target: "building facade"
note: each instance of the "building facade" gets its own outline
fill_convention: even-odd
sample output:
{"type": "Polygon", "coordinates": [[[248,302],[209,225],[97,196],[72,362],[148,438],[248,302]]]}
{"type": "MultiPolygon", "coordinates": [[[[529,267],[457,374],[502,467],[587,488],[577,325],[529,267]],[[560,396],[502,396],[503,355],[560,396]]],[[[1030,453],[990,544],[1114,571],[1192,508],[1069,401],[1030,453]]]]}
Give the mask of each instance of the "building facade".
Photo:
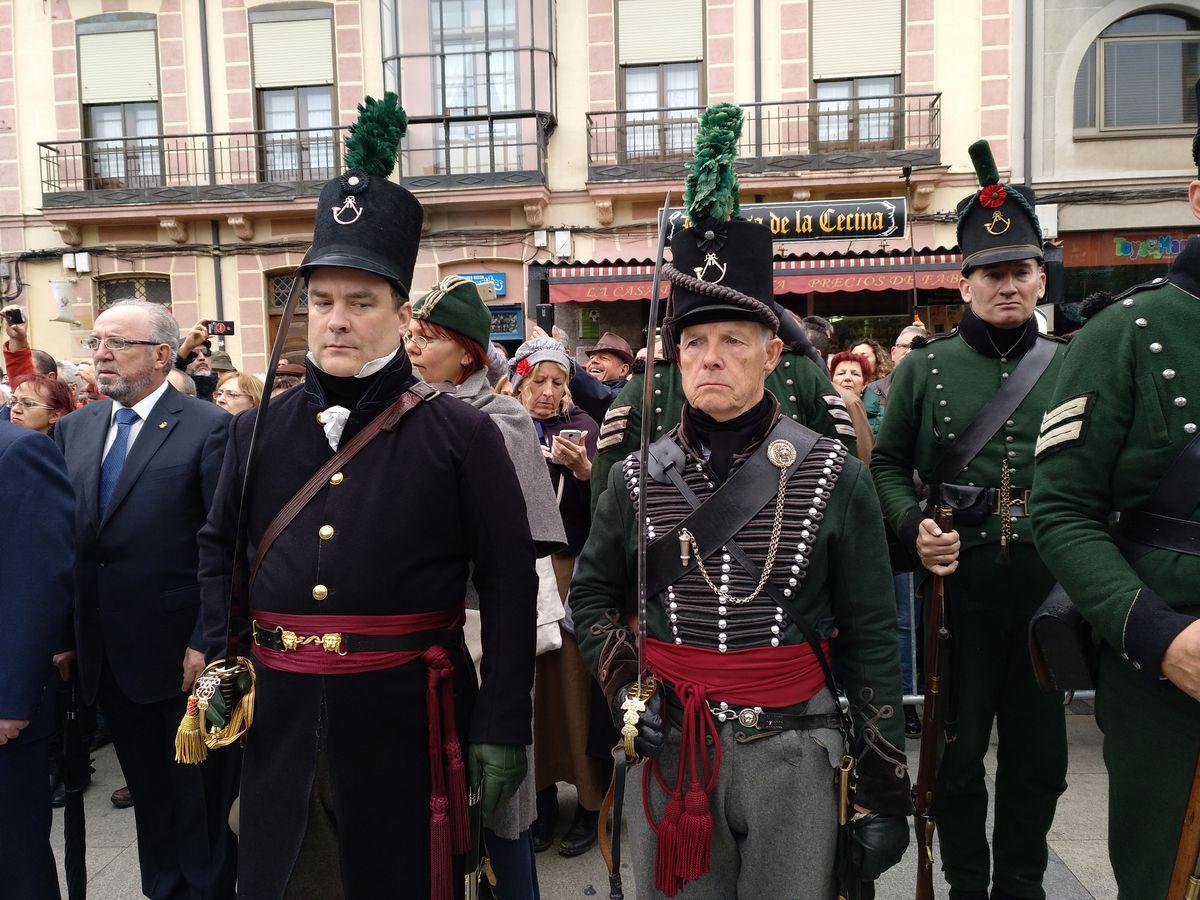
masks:
{"type": "MultiPolygon", "coordinates": [[[[414,291],[456,272],[493,284],[496,338],[519,342],[534,321],[553,322],[584,347],[606,329],[642,344],[659,209],[668,190],[678,206],[700,110],[714,101],[737,102],[746,113],[738,160],[743,205],[777,229],[776,297],[796,313],[889,320],[896,329],[917,311],[938,328],[952,323],[958,269],[952,212],[975,183],[965,148],[980,136],[990,139],[1003,174],[1020,173],[1024,154],[1024,5],[1008,0],[876,0],[851,5],[830,0],[332,0],[328,2],[258,2],[254,0],[0,0],[0,291],[28,308],[33,344],[65,359],[84,356],[78,342],[107,304],[131,296],[167,303],[184,328],[201,318],[234,320],[237,332],[223,341],[241,369],[263,372],[293,271],[308,244],[319,185],[341,169],[342,139],[363,95],[397,91],[411,119],[394,177],[420,197],[427,217],[414,291]]],[[[1058,141],[1040,141],[1035,153],[1037,178],[1076,180],[1089,162],[1054,154],[1058,141]]],[[[304,350],[303,313],[287,338],[290,351],[304,350]]],[[[1039,92],[1036,119],[1052,121],[1039,92]]],[[[1060,229],[1075,214],[1060,206],[1060,229]]]]}
{"type": "Polygon", "coordinates": [[[1190,149],[1197,120],[1194,86],[1200,75],[1200,2],[1159,4],[1129,0],[1043,0],[1037,6],[1031,72],[1031,128],[1037,138],[1028,149],[1029,166],[1040,198],[1054,212],[1045,219],[1055,224],[1064,264],[1059,330],[1077,327],[1077,305],[1095,291],[1116,291],[1163,274],[1197,224],[1187,204],[1187,184],[1197,176],[1190,149]]]}

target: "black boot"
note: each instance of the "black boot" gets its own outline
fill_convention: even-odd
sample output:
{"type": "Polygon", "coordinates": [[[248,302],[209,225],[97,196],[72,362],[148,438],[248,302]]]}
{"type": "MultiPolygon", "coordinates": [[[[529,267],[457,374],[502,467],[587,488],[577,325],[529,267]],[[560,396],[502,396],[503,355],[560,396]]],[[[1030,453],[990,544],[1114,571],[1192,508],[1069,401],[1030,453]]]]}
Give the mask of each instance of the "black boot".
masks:
{"type": "Polygon", "coordinates": [[[559,815],[558,794],[556,785],[538,792],[536,796],[536,805],[537,817],[531,827],[531,835],[534,852],[539,853],[543,852],[551,846],[558,823],[559,815]]]}
{"type": "Polygon", "coordinates": [[[952,888],[949,894],[950,900],[988,900],[988,894],[986,890],[976,891],[968,891],[956,890],[952,888]]]}
{"type": "Polygon", "coordinates": [[[558,850],[560,855],[566,857],[573,857],[581,855],[589,850],[596,844],[599,813],[586,810],[582,806],[578,806],[572,823],[559,844],[558,850]]]}
{"type": "Polygon", "coordinates": [[[920,718],[917,713],[915,705],[905,705],[904,708],[905,728],[904,728],[906,736],[914,738],[922,736],[922,723],[920,718]]]}

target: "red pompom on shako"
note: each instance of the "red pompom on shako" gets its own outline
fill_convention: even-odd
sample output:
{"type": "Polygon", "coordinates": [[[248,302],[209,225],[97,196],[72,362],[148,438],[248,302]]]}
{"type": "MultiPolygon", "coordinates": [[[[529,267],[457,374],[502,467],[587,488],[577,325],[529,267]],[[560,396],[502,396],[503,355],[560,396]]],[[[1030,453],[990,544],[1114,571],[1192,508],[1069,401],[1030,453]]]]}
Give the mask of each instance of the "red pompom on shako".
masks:
{"type": "Polygon", "coordinates": [[[986,208],[992,209],[996,209],[1002,206],[1007,198],[1007,192],[1002,184],[991,184],[983,188],[980,193],[979,200],[980,204],[986,208]]]}

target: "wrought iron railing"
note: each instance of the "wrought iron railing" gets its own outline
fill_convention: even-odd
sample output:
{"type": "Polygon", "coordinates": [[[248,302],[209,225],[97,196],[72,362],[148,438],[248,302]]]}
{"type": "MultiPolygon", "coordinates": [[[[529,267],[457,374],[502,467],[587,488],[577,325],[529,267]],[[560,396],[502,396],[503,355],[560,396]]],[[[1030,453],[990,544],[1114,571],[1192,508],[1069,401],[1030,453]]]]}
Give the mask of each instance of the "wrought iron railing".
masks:
{"type": "MultiPolygon", "coordinates": [[[[341,171],[345,127],[164,135],[39,143],[44,207],[51,208],[315,196],[323,183],[341,171]]],[[[507,113],[491,115],[412,118],[400,152],[400,181],[413,190],[545,182],[545,145],[554,120],[535,114],[507,113]]]]}
{"type": "MultiPolygon", "coordinates": [[[[744,122],[736,167],[742,173],[781,173],[809,169],[839,169],[938,164],[940,160],[940,92],[837,100],[810,100],[743,104],[744,122]]],[[[700,107],[592,112],[587,115],[589,154],[589,181],[681,178],[693,153],[700,107]]]]}

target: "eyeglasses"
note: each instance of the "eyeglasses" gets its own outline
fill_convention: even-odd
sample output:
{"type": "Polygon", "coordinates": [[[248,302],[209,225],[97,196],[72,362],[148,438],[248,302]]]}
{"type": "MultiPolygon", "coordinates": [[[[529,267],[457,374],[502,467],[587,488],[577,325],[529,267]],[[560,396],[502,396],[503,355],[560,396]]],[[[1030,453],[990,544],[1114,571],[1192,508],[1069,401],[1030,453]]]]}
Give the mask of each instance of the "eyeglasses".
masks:
{"type": "Polygon", "coordinates": [[[207,357],[211,357],[213,351],[203,345],[198,346],[194,352],[199,356],[207,357]]]}
{"type": "Polygon", "coordinates": [[[249,395],[244,393],[225,389],[218,389],[213,392],[212,396],[214,400],[219,399],[223,397],[232,400],[243,398],[249,395]]]}
{"type": "Polygon", "coordinates": [[[893,349],[911,349],[912,345],[911,342],[898,342],[893,345],[893,349]]]}
{"type": "Polygon", "coordinates": [[[37,408],[48,410],[52,410],[56,407],[38,402],[30,398],[19,398],[13,397],[5,401],[4,405],[11,409],[19,405],[26,410],[37,408]]]}
{"type": "Polygon", "coordinates": [[[421,335],[416,335],[412,333],[406,333],[404,337],[405,346],[410,345],[415,346],[422,354],[428,347],[431,344],[448,340],[447,338],[427,338],[421,335]]]}
{"type": "Polygon", "coordinates": [[[159,341],[129,339],[117,336],[102,338],[93,335],[80,340],[82,346],[93,353],[103,345],[107,350],[118,352],[125,349],[131,345],[157,346],[163,343],[159,341]]]}

